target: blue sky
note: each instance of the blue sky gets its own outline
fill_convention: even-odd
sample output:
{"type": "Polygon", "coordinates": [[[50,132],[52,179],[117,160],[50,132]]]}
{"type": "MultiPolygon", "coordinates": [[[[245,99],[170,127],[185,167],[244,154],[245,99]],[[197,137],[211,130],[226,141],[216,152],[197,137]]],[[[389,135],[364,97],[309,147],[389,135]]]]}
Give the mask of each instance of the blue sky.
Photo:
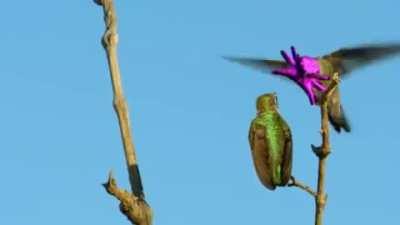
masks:
{"type": "MultiPolygon", "coordinates": [[[[277,91],[281,112],[291,126],[294,140],[294,176],[315,187],[317,162],[309,147],[311,143],[319,144],[319,109],[309,105],[306,97],[299,88],[285,81],[224,61],[221,55],[243,55],[279,58],[279,50],[295,45],[301,54],[320,55],[341,47],[373,42],[400,40],[398,27],[400,2],[395,0],[365,1],[272,1],[258,0],[236,1],[221,0],[185,1],[181,0],[159,1],[116,1],[120,37],[119,54],[123,83],[130,110],[133,132],[146,195],[155,212],[154,224],[173,225],[228,224],[313,224],[315,203],[310,196],[296,189],[283,188],[273,192],[267,190],[258,182],[252,163],[247,138],[248,125],[255,114],[254,100],[262,93],[277,91]]],[[[0,222],[11,225],[90,224],[129,224],[119,212],[117,202],[105,192],[101,185],[106,180],[108,171],[112,168],[121,186],[128,188],[126,171],[116,118],[112,108],[112,95],[105,55],[99,41],[104,29],[102,9],[89,1],[7,1],[2,4],[0,46],[1,75],[0,92],[3,107],[0,113],[1,157],[0,222]]],[[[398,224],[400,220],[398,164],[400,144],[396,128],[400,126],[398,96],[400,57],[358,70],[341,84],[343,104],[354,128],[351,134],[332,134],[332,153],[328,161],[327,190],[329,197],[325,218],[326,224],[398,224]]]]}

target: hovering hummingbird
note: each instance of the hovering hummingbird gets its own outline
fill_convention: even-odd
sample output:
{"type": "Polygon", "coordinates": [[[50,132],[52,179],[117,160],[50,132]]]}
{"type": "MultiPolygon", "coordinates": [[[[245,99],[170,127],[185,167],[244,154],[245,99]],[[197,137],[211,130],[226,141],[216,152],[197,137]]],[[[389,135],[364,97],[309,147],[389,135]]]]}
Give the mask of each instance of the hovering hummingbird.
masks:
{"type": "MultiPolygon", "coordinates": [[[[261,70],[265,72],[286,77],[298,84],[306,93],[311,104],[320,104],[322,94],[331,81],[333,74],[337,73],[342,77],[357,69],[370,64],[376,61],[382,60],[396,55],[400,53],[400,43],[388,43],[384,44],[376,44],[366,45],[350,48],[343,48],[326,55],[318,57],[300,56],[296,51],[294,47],[291,47],[292,56],[290,56],[284,51],[280,52],[285,61],[264,59],[236,57],[223,57],[230,61],[235,62],[261,70]]],[[[336,131],[340,133],[342,128],[349,133],[351,129],[340,101],[340,93],[338,87],[332,94],[328,104],[329,120],[336,131]]]]}
{"type": "Polygon", "coordinates": [[[291,176],[292,162],[292,140],[290,128],[278,111],[278,104],[275,92],[258,97],[256,104],[257,110],[257,114],[256,118],[252,120],[249,132],[249,141],[255,169],[259,179],[266,188],[273,190],[278,186],[285,186],[289,181],[291,176]]]}

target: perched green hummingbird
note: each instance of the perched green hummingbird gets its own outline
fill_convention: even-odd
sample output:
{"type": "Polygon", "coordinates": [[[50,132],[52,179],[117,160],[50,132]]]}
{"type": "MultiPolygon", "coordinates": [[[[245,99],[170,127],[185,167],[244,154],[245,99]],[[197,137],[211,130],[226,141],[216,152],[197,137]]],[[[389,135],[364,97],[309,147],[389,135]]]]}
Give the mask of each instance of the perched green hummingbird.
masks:
{"type": "MultiPolygon", "coordinates": [[[[400,43],[388,43],[384,44],[374,44],[366,45],[350,48],[343,48],[326,55],[318,57],[300,56],[292,46],[292,57],[282,50],[281,53],[285,61],[242,57],[225,57],[225,59],[258,69],[268,73],[272,73],[283,76],[297,83],[308,94],[311,104],[320,104],[321,100],[322,92],[329,84],[333,75],[337,72],[341,78],[353,71],[363,66],[368,65],[376,61],[382,60],[400,53],[400,43]],[[308,78],[313,78],[313,82],[308,84],[304,82],[308,78]],[[321,79],[321,81],[314,82],[317,78],[321,79]]],[[[332,94],[328,104],[329,120],[336,131],[340,133],[342,128],[349,133],[351,129],[348,121],[346,118],[340,99],[339,87],[332,94]]]]}
{"type": "Polygon", "coordinates": [[[255,169],[259,179],[266,188],[273,190],[278,186],[285,186],[289,181],[291,176],[292,162],[292,140],[290,128],[278,111],[278,105],[276,93],[270,93],[259,96],[256,103],[257,113],[256,118],[252,120],[249,131],[249,141],[255,169]]]}

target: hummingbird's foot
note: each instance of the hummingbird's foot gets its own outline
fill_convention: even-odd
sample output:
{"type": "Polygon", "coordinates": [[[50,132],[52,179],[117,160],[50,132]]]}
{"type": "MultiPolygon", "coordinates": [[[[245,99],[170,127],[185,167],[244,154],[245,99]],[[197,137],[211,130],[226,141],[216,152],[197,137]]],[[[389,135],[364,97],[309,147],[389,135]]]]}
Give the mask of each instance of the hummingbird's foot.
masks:
{"type": "Polygon", "coordinates": [[[294,186],[296,182],[296,180],[294,176],[290,176],[289,182],[288,182],[287,186],[290,187],[294,186]]]}

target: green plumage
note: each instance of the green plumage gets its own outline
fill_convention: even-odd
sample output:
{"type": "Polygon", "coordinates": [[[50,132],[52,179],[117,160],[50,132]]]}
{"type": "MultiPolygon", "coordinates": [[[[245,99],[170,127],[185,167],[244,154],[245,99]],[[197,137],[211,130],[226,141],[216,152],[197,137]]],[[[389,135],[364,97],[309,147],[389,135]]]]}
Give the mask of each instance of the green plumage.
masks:
{"type": "Polygon", "coordinates": [[[287,184],[291,176],[292,158],[292,141],[290,129],[286,122],[281,116],[278,111],[277,99],[275,94],[266,94],[261,96],[257,100],[257,116],[251,123],[249,134],[249,139],[254,165],[258,176],[263,185],[269,189],[274,190],[278,186],[283,186],[287,184]]]}

